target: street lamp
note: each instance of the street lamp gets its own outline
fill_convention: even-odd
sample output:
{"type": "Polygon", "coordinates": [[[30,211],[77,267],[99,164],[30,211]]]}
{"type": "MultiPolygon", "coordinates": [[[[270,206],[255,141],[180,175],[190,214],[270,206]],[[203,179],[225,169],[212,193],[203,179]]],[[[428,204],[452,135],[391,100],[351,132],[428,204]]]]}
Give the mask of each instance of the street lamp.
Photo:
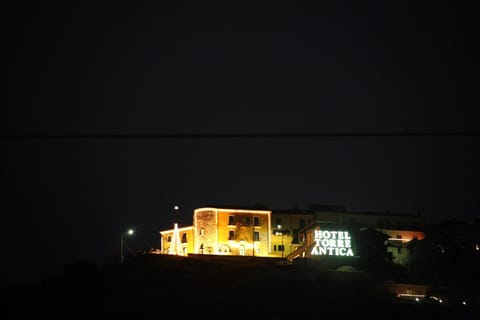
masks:
{"type": "Polygon", "coordinates": [[[284,256],[284,251],[283,236],[283,231],[280,230],[283,227],[280,225],[281,224],[277,225],[277,229],[279,229],[279,230],[281,233],[281,244],[282,260],[284,256]]]}
{"type": "Polygon", "coordinates": [[[123,250],[124,244],[124,236],[125,234],[129,236],[133,235],[134,234],[134,230],[132,229],[130,229],[125,232],[121,234],[120,249],[120,264],[123,264],[124,258],[124,248],[123,250]]]}

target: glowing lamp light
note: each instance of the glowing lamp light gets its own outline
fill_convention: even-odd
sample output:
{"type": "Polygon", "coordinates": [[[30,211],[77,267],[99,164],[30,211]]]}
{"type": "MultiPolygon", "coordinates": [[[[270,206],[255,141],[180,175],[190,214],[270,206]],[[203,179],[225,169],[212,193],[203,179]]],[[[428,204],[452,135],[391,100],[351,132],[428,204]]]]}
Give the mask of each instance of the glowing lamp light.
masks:
{"type": "MultiPolygon", "coordinates": [[[[122,233],[120,237],[120,264],[123,264],[124,258],[124,251],[124,233],[122,233]]],[[[130,236],[134,234],[134,230],[132,229],[128,229],[125,233],[130,236]]]]}

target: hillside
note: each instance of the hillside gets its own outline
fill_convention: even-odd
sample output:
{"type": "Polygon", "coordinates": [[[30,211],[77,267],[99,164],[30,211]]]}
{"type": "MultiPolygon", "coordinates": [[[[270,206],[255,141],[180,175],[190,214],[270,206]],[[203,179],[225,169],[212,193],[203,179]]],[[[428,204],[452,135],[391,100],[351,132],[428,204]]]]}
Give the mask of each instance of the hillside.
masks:
{"type": "Polygon", "coordinates": [[[27,286],[3,288],[11,318],[26,318],[31,314],[68,319],[90,317],[109,318],[157,319],[167,317],[203,317],[229,319],[253,318],[258,319],[309,319],[326,315],[338,318],[344,318],[359,315],[375,318],[386,317],[390,319],[431,317],[436,315],[473,316],[478,310],[473,306],[465,307],[428,304],[402,303],[396,300],[393,294],[376,277],[364,272],[323,270],[317,267],[300,263],[290,265],[278,264],[278,259],[254,259],[250,257],[227,257],[212,259],[205,257],[188,258],[176,256],[145,255],[128,259],[123,266],[111,266],[101,271],[87,261],[80,261],[65,268],[64,274],[38,283],[33,283],[27,286]]]}

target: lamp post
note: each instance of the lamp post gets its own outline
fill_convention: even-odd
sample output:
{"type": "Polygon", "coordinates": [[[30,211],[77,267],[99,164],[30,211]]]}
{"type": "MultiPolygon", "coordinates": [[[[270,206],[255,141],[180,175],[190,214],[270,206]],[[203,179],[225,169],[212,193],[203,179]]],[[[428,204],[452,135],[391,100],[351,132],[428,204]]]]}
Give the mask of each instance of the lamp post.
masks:
{"type": "Polygon", "coordinates": [[[125,232],[121,234],[120,249],[120,264],[123,264],[124,258],[124,253],[123,255],[124,249],[123,250],[124,245],[124,234],[129,235],[129,236],[133,235],[134,231],[133,229],[130,229],[125,232]]]}
{"type": "Polygon", "coordinates": [[[281,244],[282,260],[284,256],[284,251],[283,236],[283,231],[279,229],[283,228],[282,227],[281,225],[277,225],[277,227],[281,233],[281,244]]]}

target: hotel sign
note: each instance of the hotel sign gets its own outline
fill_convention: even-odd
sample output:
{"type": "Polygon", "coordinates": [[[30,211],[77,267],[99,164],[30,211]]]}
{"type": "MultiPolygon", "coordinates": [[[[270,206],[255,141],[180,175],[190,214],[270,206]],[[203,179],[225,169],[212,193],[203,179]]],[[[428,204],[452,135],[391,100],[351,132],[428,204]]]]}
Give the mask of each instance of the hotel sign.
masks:
{"type": "Polygon", "coordinates": [[[315,244],[312,248],[311,255],[345,256],[354,256],[352,248],[351,238],[348,231],[338,231],[318,230],[314,230],[314,238],[315,244]]]}

